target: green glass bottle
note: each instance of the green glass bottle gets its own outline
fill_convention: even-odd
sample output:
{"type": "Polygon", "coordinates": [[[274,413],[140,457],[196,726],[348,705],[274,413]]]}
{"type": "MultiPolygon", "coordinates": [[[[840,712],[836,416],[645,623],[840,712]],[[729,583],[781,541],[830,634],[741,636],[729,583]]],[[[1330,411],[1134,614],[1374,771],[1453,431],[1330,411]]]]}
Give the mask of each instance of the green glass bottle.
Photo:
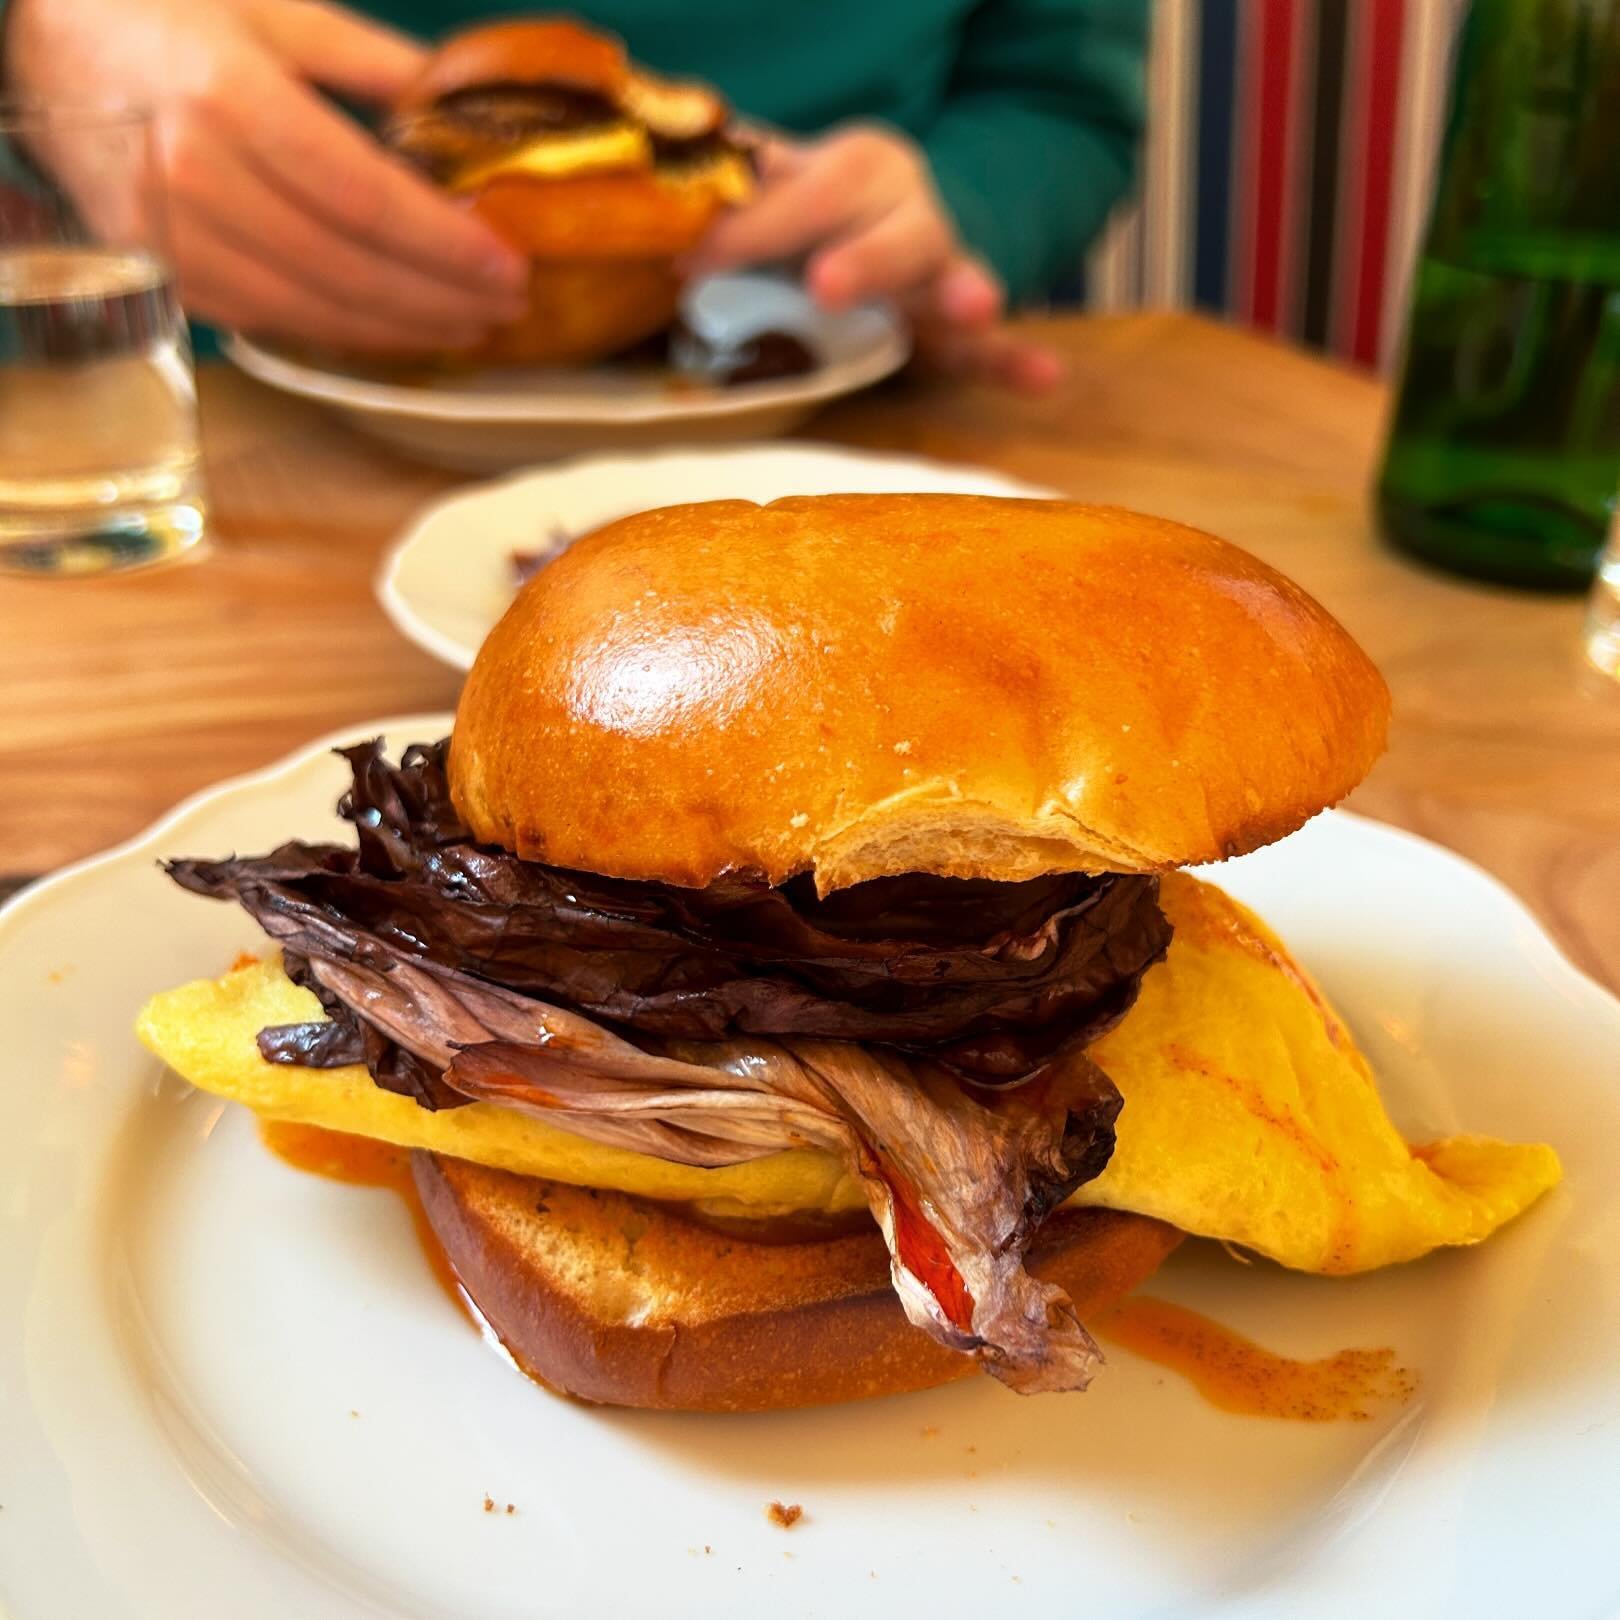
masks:
{"type": "Polygon", "coordinates": [[[1456,572],[1539,589],[1585,589],[1593,577],[1620,481],[1620,0],[1475,0],[1462,27],[1433,215],[1416,278],[1404,363],[1378,490],[1379,513],[1390,541],[1415,556],[1456,572]]]}

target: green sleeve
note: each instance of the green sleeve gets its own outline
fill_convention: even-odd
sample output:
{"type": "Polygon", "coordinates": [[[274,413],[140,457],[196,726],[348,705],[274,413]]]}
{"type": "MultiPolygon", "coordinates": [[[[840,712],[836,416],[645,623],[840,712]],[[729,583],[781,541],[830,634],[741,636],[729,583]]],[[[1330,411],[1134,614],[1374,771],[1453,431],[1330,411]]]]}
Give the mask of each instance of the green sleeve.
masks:
{"type": "Polygon", "coordinates": [[[1131,182],[1143,114],[1143,73],[1148,27],[1148,0],[987,0],[969,21],[946,101],[923,141],[939,187],[965,241],[1000,272],[1013,304],[1040,297],[1079,263],[1081,253],[1131,182]]]}

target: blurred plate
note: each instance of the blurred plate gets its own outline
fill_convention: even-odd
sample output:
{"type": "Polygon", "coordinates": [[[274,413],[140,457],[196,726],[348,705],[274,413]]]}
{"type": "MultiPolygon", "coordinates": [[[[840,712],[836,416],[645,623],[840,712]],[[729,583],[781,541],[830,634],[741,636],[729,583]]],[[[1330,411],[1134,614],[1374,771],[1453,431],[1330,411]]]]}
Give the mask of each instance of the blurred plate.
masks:
{"type": "Polygon", "coordinates": [[[1346,1280],[1299,1276],[1189,1241],[1149,1286],[1293,1356],[1388,1344],[1422,1377],[1417,1397],[1366,1422],[1313,1425],[1228,1415],[1121,1349],[1087,1395],[1019,1398],[989,1380],[819,1411],[726,1418],[595,1409],[545,1394],[492,1351],[438,1290],[396,1198],[299,1174],[270,1157],[244,1111],[177,1083],[132,1037],[133,1012],[155,989],[219,971],[262,937],[241,911],[180,892],[156,867],[159,857],[264,849],[287,837],[346,837],[331,808],[348,775],[327,746],[383,732],[394,747],[443,734],[445,715],[372,722],[190,801],[136,841],[42,884],[0,914],[5,1127],[0,1132],[0,1610],[20,1620],[529,1620],[576,1616],[719,1620],[729,1617],[1095,1615],[1115,1620],[1581,1617],[1620,1613],[1620,1361],[1620,1202],[1612,1146],[1620,1134],[1620,1005],[1566,963],[1519,902],[1475,868],[1421,839],[1332,811],[1281,843],[1222,867],[1219,881],[1274,922],[1342,1008],[1378,1066],[1395,1120],[1416,1140],[1466,1128],[1559,1145],[1568,1179],[1486,1246],[1346,1280]],[[765,1521],[772,1498],[806,1510],[790,1536],[765,1521]]]}
{"type": "Polygon", "coordinates": [[[405,635],[436,657],[465,670],[518,589],[513,560],[515,552],[555,554],[573,538],[633,511],[686,502],[736,498],[765,502],[785,495],[861,492],[927,492],[1043,496],[1054,493],[986,469],[807,443],[582,458],[461,492],[425,507],[383,561],[376,587],[384,610],[405,635]]]}
{"type": "Polygon", "coordinates": [[[823,360],[806,375],[721,389],[685,384],[656,368],[604,367],[578,371],[499,368],[411,383],[382,381],[342,373],[262,346],[239,334],[226,335],[223,352],[243,371],[274,388],[315,401],[337,413],[360,431],[412,457],[463,470],[487,472],[588,450],[771,437],[787,431],[823,403],[872,384],[898,369],[909,356],[909,336],[891,308],[874,304],[835,314],[818,309],[796,284],[761,274],[715,276],[695,287],[686,301],[687,319],[722,344],[773,328],[799,335],[823,360]]]}

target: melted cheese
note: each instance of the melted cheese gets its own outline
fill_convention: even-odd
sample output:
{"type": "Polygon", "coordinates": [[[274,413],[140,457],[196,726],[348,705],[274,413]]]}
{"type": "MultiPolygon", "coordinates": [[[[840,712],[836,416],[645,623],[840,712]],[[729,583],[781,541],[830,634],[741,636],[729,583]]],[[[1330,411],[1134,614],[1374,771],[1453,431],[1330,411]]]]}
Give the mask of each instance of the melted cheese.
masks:
{"type": "Polygon", "coordinates": [[[737,205],[749,200],[754,193],[755,183],[749,163],[739,152],[721,152],[712,158],[696,164],[661,168],[658,172],[662,183],[677,189],[699,188],[714,195],[721,203],[737,205]]]}
{"type": "Polygon", "coordinates": [[[645,129],[630,123],[617,123],[574,131],[550,133],[488,161],[470,166],[455,177],[449,189],[458,192],[475,191],[496,177],[516,175],[552,179],[594,172],[650,169],[653,160],[651,143],[645,129]]]}

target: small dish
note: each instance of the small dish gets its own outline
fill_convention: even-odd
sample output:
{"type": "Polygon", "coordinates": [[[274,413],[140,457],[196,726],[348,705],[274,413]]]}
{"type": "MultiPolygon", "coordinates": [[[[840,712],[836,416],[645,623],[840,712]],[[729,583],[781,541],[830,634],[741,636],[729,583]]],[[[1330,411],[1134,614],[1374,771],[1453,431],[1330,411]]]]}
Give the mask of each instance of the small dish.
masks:
{"type": "Polygon", "coordinates": [[[765,502],[784,495],[844,492],[947,492],[1040,497],[1054,493],[986,469],[790,440],[786,443],[631,455],[584,457],[461,491],[424,508],[385,557],[376,582],[380,603],[403,634],[430,653],[459,668],[469,668],[479,646],[506,608],[518,586],[514,554],[553,554],[574,537],[628,512],[684,502],[739,498],[765,502]]]}
{"type": "Polygon", "coordinates": [[[785,433],[823,403],[870,385],[898,369],[910,355],[909,336],[892,308],[874,303],[836,314],[818,309],[796,284],[765,275],[739,274],[713,277],[692,290],[686,308],[688,322],[723,345],[765,330],[789,330],[809,345],[822,363],[803,375],[722,388],[691,383],[661,368],[631,365],[577,370],[494,368],[407,382],[365,378],[261,345],[237,332],[224,337],[223,352],[241,370],[272,387],[308,399],[335,412],[358,430],[416,459],[466,471],[487,473],[585,451],[763,438],[785,433]]]}

